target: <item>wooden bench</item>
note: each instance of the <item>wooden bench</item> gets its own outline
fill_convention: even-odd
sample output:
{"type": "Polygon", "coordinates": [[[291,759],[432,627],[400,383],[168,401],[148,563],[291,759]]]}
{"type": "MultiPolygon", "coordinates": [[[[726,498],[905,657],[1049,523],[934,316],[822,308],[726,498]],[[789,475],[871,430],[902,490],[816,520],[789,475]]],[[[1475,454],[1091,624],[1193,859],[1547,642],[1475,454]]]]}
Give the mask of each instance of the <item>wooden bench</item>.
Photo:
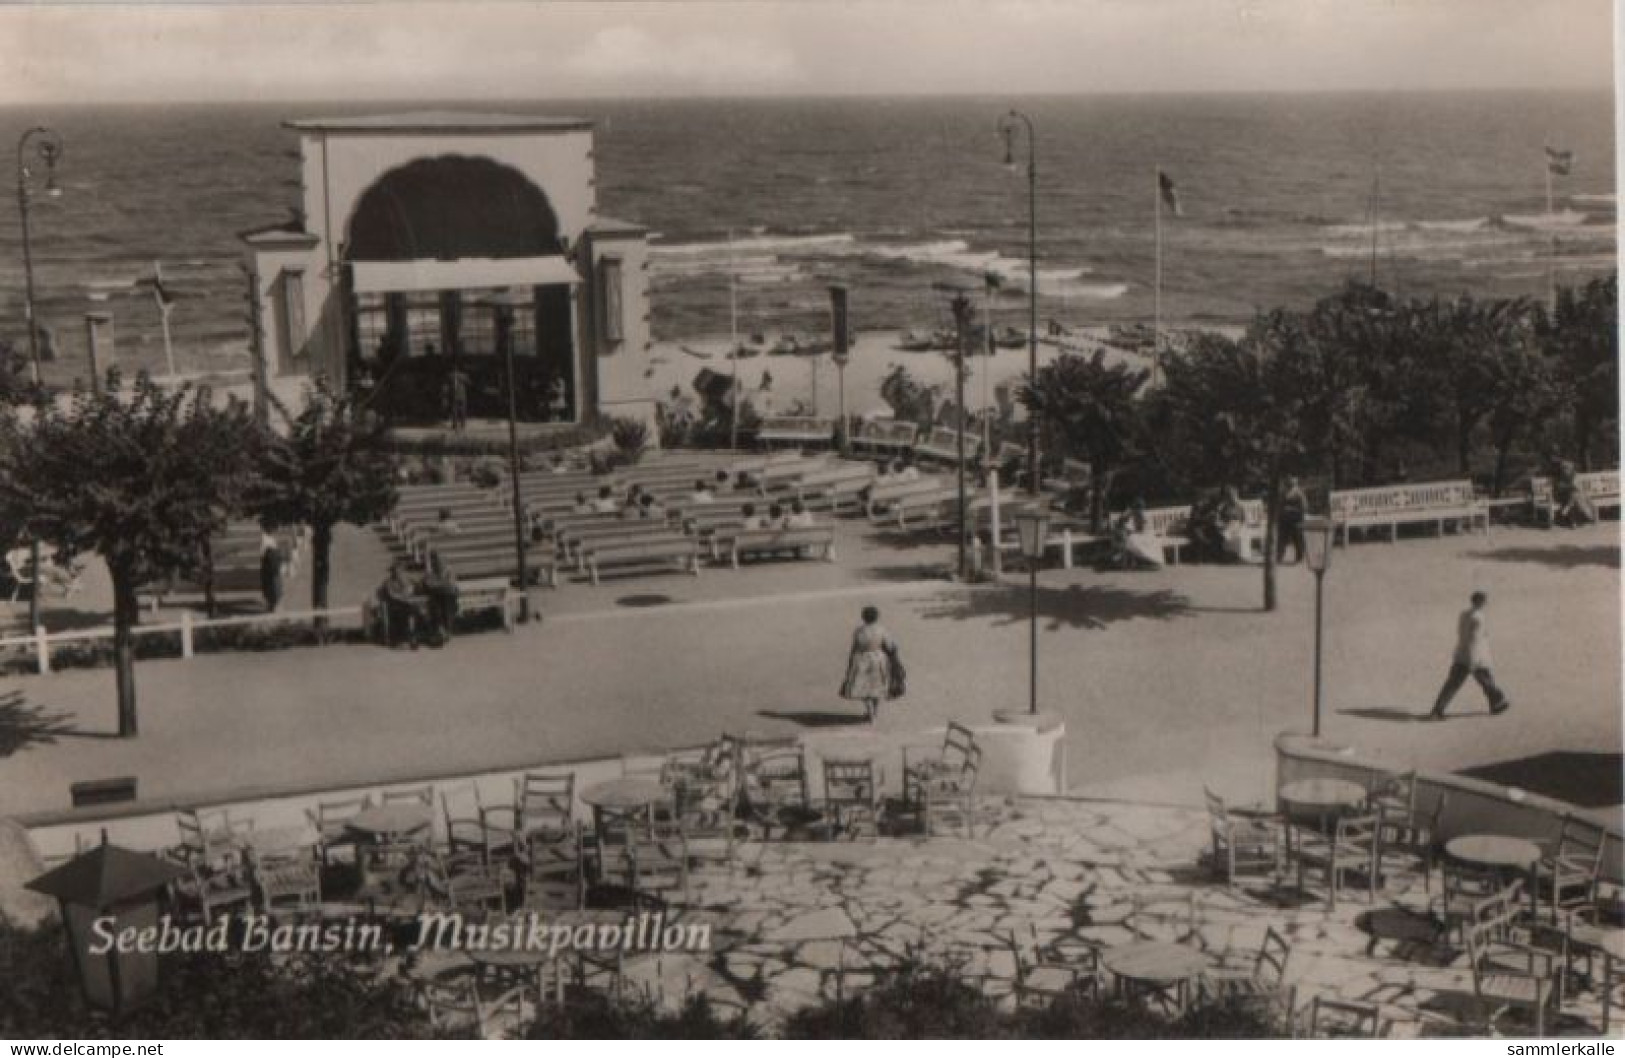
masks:
{"type": "MultiPolygon", "coordinates": [[[[957,523],[957,511],[958,491],[956,486],[938,483],[933,490],[908,493],[892,501],[888,509],[888,519],[894,520],[897,528],[901,530],[936,528],[957,523]]],[[[975,488],[966,488],[967,506],[979,497],[975,488]]]]}
{"type": "MultiPolygon", "coordinates": [[[[1158,539],[1171,564],[1178,565],[1182,548],[1190,543],[1189,522],[1192,505],[1178,505],[1147,509],[1146,513],[1146,531],[1158,539]]],[[[1262,558],[1263,553],[1265,508],[1262,499],[1241,500],[1248,553],[1262,558]]],[[[1113,519],[1122,516],[1120,511],[1113,519]]]]}
{"type": "MultiPolygon", "coordinates": [[[[448,565],[460,585],[468,581],[501,578],[506,585],[515,573],[516,561],[511,539],[505,548],[490,548],[482,551],[461,553],[446,559],[448,565]]],[[[550,547],[529,546],[526,550],[527,575],[535,582],[551,587],[557,587],[557,556],[550,547]]]]}
{"type": "Polygon", "coordinates": [[[918,425],[910,422],[883,421],[883,422],[861,422],[851,438],[855,448],[891,455],[905,453],[911,451],[918,435],[918,425]]]}
{"type": "Polygon", "coordinates": [[[593,585],[599,585],[602,570],[614,568],[622,569],[664,563],[676,562],[680,568],[696,576],[699,574],[698,545],[694,539],[668,533],[662,537],[620,542],[593,542],[583,545],[583,559],[593,585]]]}
{"type": "Polygon", "coordinates": [[[1335,532],[1347,546],[1352,531],[1386,527],[1391,541],[1397,541],[1398,527],[1403,524],[1434,524],[1442,536],[1448,523],[1454,523],[1470,530],[1475,522],[1482,525],[1487,536],[1489,529],[1488,509],[1478,502],[1471,483],[1465,480],[1404,484],[1330,492],[1329,509],[1335,532]]]}
{"type": "MultiPolygon", "coordinates": [[[[1611,470],[1584,472],[1575,475],[1575,485],[1580,495],[1586,498],[1599,514],[1606,507],[1620,508],[1619,470],[1611,470]]],[[[1536,519],[1546,525],[1552,525],[1555,513],[1555,503],[1552,479],[1542,476],[1530,478],[1529,487],[1531,508],[1536,519]]]]}
{"type": "Polygon", "coordinates": [[[943,481],[930,476],[923,476],[911,481],[901,481],[893,477],[875,480],[866,501],[866,513],[872,523],[879,524],[888,519],[894,504],[908,496],[939,491],[943,488],[943,481]]]}
{"type": "Polygon", "coordinates": [[[673,536],[673,531],[667,523],[649,520],[627,520],[612,524],[572,527],[561,530],[557,536],[559,554],[568,561],[574,561],[579,570],[585,570],[585,553],[597,544],[607,545],[644,539],[658,539],[673,536]]]}
{"type": "MultiPolygon", "coordinates": [[[[960,463],[959,448],[961,432],[948,428],[939,427],[933,429],[924,441],[915,444],[913,451],[917,457],[936,460],[955,467],[960,463]]],[[[965,457],[967,461],[974,459],[980,445],[980,438],[972,435],[964,435],[965,457]]]]}
{"type": "Polygon", "coordinates": [[[791,552],[799,555],[804,550],[820,549],[824,561],[835,561],[835,532],[831,525],[796,528],[740,530],[732,535],[729,548],[731,563],[735,569],[739,568],[741,556],[791,552]]]}
{"type": "Polygon", "coordinates": [[[810,509],[824,509],[835,511],[843,509],[861,509],[863,501],[860,494],[875,481],[875,467],[867,462],[844,462],[812,473],[799,480],[795,487],[796,496],[810,509]]]}
{"type": "Polygon", "coordinates": [[[495,609],[500,612],[504,629],[511,633],[515,626],[520,594],[505,577],[488,577],[468,578],[460,577],[457,581],[457,608],[459,615],[466,612],[495,609]]]}
{"type": "MultiPolygon", "coordinates": [[[[1064,569],[1074,569],[1078,553],[1106,539],[1089,531],[1086,524],[1059,513],[1052,513],[1045,542],[1045,552],[1058,551],[1064,569]]],[[[1003,552],[1020,552],[1019,530],[1013,516],[1021,507],[1021,502],[1014,496],[1005,496],[1002,501],[1000,531],[997,547],[1003,552]]],[[[977,533],[986,537],[991,537],[991,504],[986,494],[978,494],[971,503],[971,523],[977,533]]]]}
{"type": "Polygon", "coordinates": [[[803,478],[828,469],[832,465],[828,456],[804,456],[796,462],[787,461],[770,465],[762,469],[756,476],[758,487],[763,494],[795,488],[803,478]]]}
{"type": "Polygon", "coordinates": [[[833,444],[834,424],[833,419],[810,416],[775,416],[763,418],[757,433],[757,440],[766,447],[776,444],[803,445],[829,445],[833,444]]]}

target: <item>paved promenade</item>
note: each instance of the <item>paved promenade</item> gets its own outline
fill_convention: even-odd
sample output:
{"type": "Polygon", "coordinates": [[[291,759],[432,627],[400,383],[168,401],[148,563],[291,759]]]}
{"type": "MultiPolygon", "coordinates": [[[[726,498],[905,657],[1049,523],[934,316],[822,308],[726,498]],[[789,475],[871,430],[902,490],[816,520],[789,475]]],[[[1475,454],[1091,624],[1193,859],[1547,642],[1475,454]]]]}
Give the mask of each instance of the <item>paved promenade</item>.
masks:
{"type": "MultiPolygon", "coordinates": [[[[473,771],[703,742],[726,730],[791,731],[854,723],[858,709],[835,697],[858,608],[873,601],[902,645],[911,672],[909,697],[883,709],[879,736],[896,738],[950,719],[984,720],[993,709],[1027,704],[1027,595],[1022,577],[1007,586],[966,588],[918,579],[945,549],[867,550],[836,573],[822,563],[633,580],[542,595],[547,620],[516,632],[463,636],[445,650],[397,651],[354,645],[140,664],[141,738],[115,740],[112,672],[82,671],[11,681],[0,751],[0,804],[17,814],[66,808],[70,781],[134,774],[146,801],[231,795],[238,791],[473,771]]],[[[1366,543],[1338,552],[1326,585],[1326,734],[1409,768],[1503,768],[1504,780],[1602,809],[1617,803],[1621,720],[1617,525],[1571,532],[1501,529],[1488,541],[1481,535],[1366,543]],[[1491,719],[1471,684],[1458,698],[1459,719],[1420,724],[1448,664],[1458,610],[1478,587],[1489,589],[1498,675],[1517,703],[1509,714],[1491,719]]],[[[1074,789],[1139,801],[1196,804],[1205,781],[1239,801],[1270,793],[1273,734],[1310,723],[1313,578],[1301,568],[1282,569],[1280,611],[1259,613],[1260,575],[1254,568],[1188,566],[1144,574],[1044,571],[1040,591],[1041,704],[1067,717],[1074,789]]]]}

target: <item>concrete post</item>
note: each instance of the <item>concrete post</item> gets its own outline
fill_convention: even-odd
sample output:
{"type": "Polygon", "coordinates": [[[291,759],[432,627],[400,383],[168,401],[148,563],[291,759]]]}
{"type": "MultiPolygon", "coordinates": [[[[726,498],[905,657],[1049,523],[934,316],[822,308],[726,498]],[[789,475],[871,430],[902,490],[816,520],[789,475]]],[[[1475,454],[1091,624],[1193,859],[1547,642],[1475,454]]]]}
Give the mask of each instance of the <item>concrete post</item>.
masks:
{"type": "MultiPolygon", "coordinates": [[[[35,629],[35,644],[37,656],[37,667],[39,675],[50,675],[50,666],[49,643],[46,627],[38,624],[35,629]]],[[[35,590],[37,590],[38,582],[36,572],[36,581],[35,590]]]]}
{"type": "Polygon", "coordinates": [[[191,659],[194,655],[194,642],[193,619],[190,611],[183,611],[181,617],[181,643],[183,659],[191,659]]]}
{"type": "Polygon", "coordinates": [[[988,483],[990,498],[990,522],[992,549],[990,568],[992,577],[996,579],[1002,576],[1002,552],[1000,547],[1001,535],[999,478],[997,469],[990,469],[988,475],[988,483]]]}
{"type": "Polygon", "coordinates": [[[85,314],[87,348],[89,360],[90,388],[94,394],[102,391],[104,364],[112,364],[114,353],[112,314],[96,310],[85,314]],[[105,341],[106,357],[102,356],[105,341]]]}

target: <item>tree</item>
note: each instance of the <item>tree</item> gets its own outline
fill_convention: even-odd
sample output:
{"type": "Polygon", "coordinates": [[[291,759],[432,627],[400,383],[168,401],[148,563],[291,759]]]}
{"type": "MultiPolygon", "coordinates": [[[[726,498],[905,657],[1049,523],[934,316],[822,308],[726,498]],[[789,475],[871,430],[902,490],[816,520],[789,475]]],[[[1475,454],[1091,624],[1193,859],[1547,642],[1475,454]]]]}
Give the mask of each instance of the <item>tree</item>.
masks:
{"type": "Polygon", "coordinates": [[[880,395],[892,410],[895,421],[915,423],[928,430],[934,422],[936,409],[940,396],[940,387],[922,385],[903,365],[892,365],[880,384],[880,395]]]}
{"type": "Polygon", "coordinates": [[[106,562],[114,592],[114,649],[120,736],[138,734],[132,631],[139,621],[139,587],[196,567],[210,536],[224,528],[231,506],[255,468],[260,436],[247,405],[235,400],[220,409],[211,404],[209,391],[185,386],[167,392],[141,373],[127,395],[115,370],[101,394],[77,390],[63,403],[41,398],[27,415],[0,409],[0,506],[18,514],[30,535],[55,548],[59,562],[94,551],[106,562]]]}
{"type": "Polygon", "coordinates": [[[1315,367],[1301,319],[1279,311],[1259,316],[1240,340],[1216,334],[1196,335],[1184,356],[1168,360],[1161,400],[1173,432],[1171,442],[1181,463],[1211,481],[1265,490],[1265,533],[1263,575],[1263,610],[1276,609],[1275,535],[1282,479],[1305,465],[1309,452],[1302,428],[1315,367]]]}
{"type": "Polygon", "coordinates": [[[1582,469],[1590,469],[1592,451],[1599,434],[1610,422],[1617,423],[1619,394],[1617,274],[1589,281],[1583,288],[1560,287],[1552,312],[1538,311],[1535,323],[1539,344],[1558,366],[1560,384],[1566,389],[1574,458],[1582,469]]]}
{"type": "Polygon", "coordinates": [[[273,402],[288,428],[286,434],[269,437],[257,492],[250,505],[267,527],[306,526],[311,531],[313,608],[320,611],[328,606],[333,531],[339,523],[365,525],[386,516],[396,503],[396,460],[381,446],[382,422],[364,414],[350,395],[337,392],[325,378],[318,378],[306,391],[304,408],[294,416],[279,402],[273,402]]]}
{"type": "Polygon", "coordinates": [[[1091,522],[1093,531],[1100,532],[1105,508],[1115,474],[1136,450],[1141,427],[1139,406],[1135,398],[1150,374],[1147,370],[1133,368],[1122,362],[1107,364],[1104,350],[1097,350],[1091,357],[1063,354],[1040,368],[1035,378],[1020,389],[1019,398],[1030,416],[1036,417],[1064,446],[1067,453],[1091,464],[1091,522]]]}

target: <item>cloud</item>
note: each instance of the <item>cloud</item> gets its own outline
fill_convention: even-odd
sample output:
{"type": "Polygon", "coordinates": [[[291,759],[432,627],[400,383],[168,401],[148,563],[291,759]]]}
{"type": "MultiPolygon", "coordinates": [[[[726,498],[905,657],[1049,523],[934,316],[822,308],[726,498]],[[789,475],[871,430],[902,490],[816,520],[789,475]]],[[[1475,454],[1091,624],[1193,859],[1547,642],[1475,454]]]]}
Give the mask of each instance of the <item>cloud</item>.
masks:
{"type": "Polygon", "coordinates": [[[654,86],[702,91],[734,89],[781,89],[799,84],[803,77],[800,63],[790,50],[775,42],[755,37],[725,36],[713,33],[688,33],[673,37],[659,36],[640,26],[622,24],[597,30],[563,65],[567,74],[606,85],[629,87],[654,86]]]}

